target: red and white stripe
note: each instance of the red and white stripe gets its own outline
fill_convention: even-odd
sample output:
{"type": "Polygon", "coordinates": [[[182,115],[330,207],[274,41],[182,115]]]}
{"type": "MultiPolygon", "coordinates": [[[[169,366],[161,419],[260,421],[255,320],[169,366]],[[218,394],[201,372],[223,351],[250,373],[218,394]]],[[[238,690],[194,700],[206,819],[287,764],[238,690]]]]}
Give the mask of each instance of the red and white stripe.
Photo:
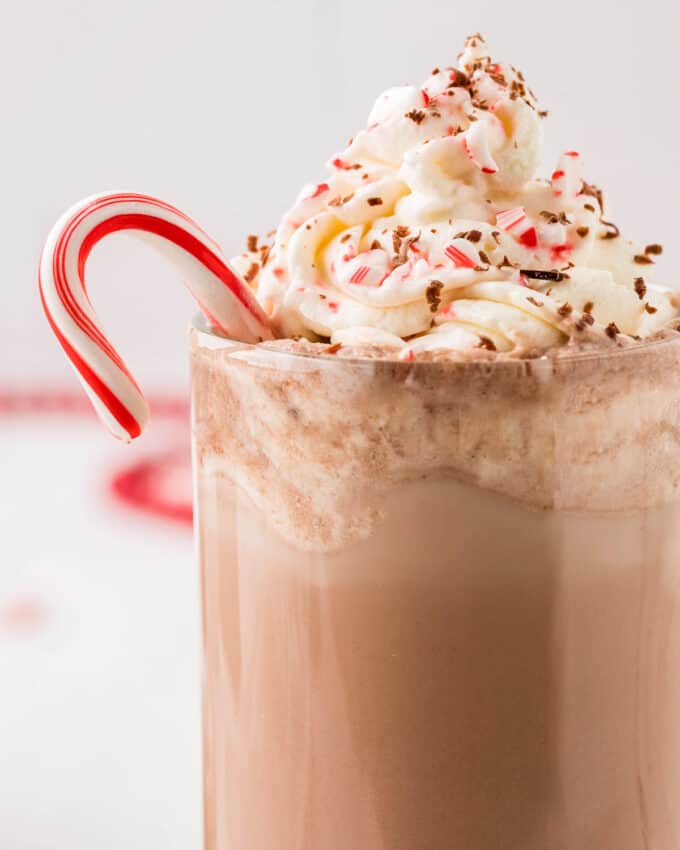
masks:
{"type": "Polygon", "coordinates": [[[497,226],[504,230],[513,234],[519,243],[528,248],[536,248],[538,245],[538,234],[536,228],[528,217],[524,207],[520,206],[512,209],[501,211],[496,214],[496,222],[497,226]]]}
{"type": "Polygon", "coordinates": [[[486,174],[494,174],[498,172],[498,167],[491,154],[489,135],[489,127],[487,121],[477,121],[472,123],[467,131],[461,135],[461,144],[466,154],[477,168],[486,174]]]}
{"type": "Polygon", "coordinates": [[[447,245],[443,253],[452,261],[457,268],[464,268],[473,269],[480,265],[479,255],[469,242],[463,239],[458,239],[447,245]]]}
{"type": "Polygon", "coordinates": [[[219,332],[238,340],[252,343],[274,337],[269,320],[249,288],[228,265],[219,247],[195,222],[167,203],[144,195],[116,193],[93,196],[77,203],[59,219],[49,234],[40,260],[39,285],[42,304],[53,331],[76,371],[100,418],[116,437],[128,442],[140,434],[148,421],[148,406],[136,382],[116,350],[107,339],[87,294],[85,282],[85,266],[92,248],[108,234],[121,231],[134,231],[142,234],[168,255],[186,280],[188,287],[208,320],[219,332]]]}

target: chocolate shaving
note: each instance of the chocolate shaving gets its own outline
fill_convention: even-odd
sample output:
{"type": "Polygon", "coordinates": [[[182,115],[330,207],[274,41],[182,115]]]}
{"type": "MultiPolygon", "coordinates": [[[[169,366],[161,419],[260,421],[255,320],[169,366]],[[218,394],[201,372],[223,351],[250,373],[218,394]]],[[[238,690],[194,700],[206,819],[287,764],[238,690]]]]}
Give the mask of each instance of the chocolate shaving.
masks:
{"type": "Polygon", "coordinates": [[[331,345],[323,351],[326,354],[334,354],[338,352],[342,347],[342,343],[336,343],[331,345]]]}
{"type": "Polygon", "coordinates": [[[546,110],[540,110],[538,113],[539,117],[542,118],[547,118],[549,114],[550,113],[546,110]]]}
{"type": "Polygon", "coordinates": [[[441,299],[441,291],[443,287],[443,282],[436,280],[432,280],[425,291],[425,295],[431,311],[433,313],[437,312],[441,299]]]}
{"type": "Polygon", "coordinates": [[[561,317],[565,318],[569,316],[573,311],[572,305],[568,303],[564,303],[558,308],[557,312],[561,317]]]}
{"type": "Polygon", "coordinates": [[[526,298],[527,301],[537,307],[541,307],[544,306],[544,302],[539,301],[535,298],[532,296],[530,296],[526,298]]]}
{"type": "Polygon", "coordinates": [[[644,254],[638,254],[633,257],[634,262],[637,264],[653,264],[654,261],[651,258],[644,254]]]}
{"type": "Polygon", "coordinates": [[[371,244],[370,247],[371,250],[378,250],[382,248],[382,245],[380,241],[376,239],[374,239],[371,244]]]}
{"type": "Polygon", "coordinates": [[[663,251],[663,246],[654,242],[653,244],[647,245],[644,250],[645,254],[657,255],[661,255],[663,251]]]}
{"type": "Polygon", "coordinates": [[[488,256],[485,251],[479,249],[478,253],[480,258],[482,262],[489,266],[491,265],[491,262],[488,256]]]}
{"type": "Polygon", "coordinates": [[[571,222],[564,211],[557,213],[548,210],[544,210],[539,213],[542,218],[543,218],[549,223],[553,224],[558,223],[566,225],[571,224],[571,222]]]}
{"type": "Polygon", "coordinates": [[[521,274],[530,279],[542,280],[546,281],[557,282],[563,281],[566,276],[564,273],[556,271],[541,270],[521,269],[521,274]]]}
{"type": "Polygon", "coordinates": [[[257,275],[259,270],[259,265],[257,262],[253,262],[243,276],[247,283],[251,283],[257,275]]]}
{"type": "Polygon", "coordinates": [[[601,224],[607,228],[606,232],[599,237],[602,239],[613,239],[619,237],[620,233],[620,230],[617,225],[612,222],[607,221],[601,218],[600,220],[601,224]]]}
{"type": "Polygon", "coordinates": [[[258,236],[252,234],[247,236],[247,251],[252,253],[257,251],[258,247],[258,236]]]}
{"type": "Polygon", "coordinates": [[[586,226],[581,226],[576,229],[576,231],[579,237],[584,238],[589,234],[590,230],[590,228],[586,226]]]}
{"type": "Polygon", "coordinates": [[[637,277],[634,282],[634,289],[640,300],[642,300],[646,294],[647,288],[644,279],[641,277],[637,277]]]}
{"type": "Polygon", "coordinates": [[[422,123],[426,117],[426,113],[422,110],[414,109],[405,114],[405,117],[413,121],[418,125],[422,123]]]}
{"type": "Polygon", "coordinates": [[[372,197],[367,199],[367,202],[369,206],[374,206],[381,205],[384,203],[383,202],[382,198],[378,197],[372,197]]]}
{"type": "Polygon", "coordinates": [[[587,301],[583,306],[583,312],[586,314],[591,314],[593,309],[594,309],[594,302],[592,301],[587,301]]]}
{"type": "Polygon", "coordinates": [[[649,303],[645,304],[645,311],[649,314],[653,314],[657,312],[657,308],[653,307],[649,303]]]}
{"type": "Polygon", "coordinates": [[[594,184],[589,184],[583,180],[583,184],[581,194],[587,195],[595,198],[598,202],[601,212],[604,213],[604,202],[602,190],[594,184]]]}
{"type": "Polygon", "coordinates": [[[471,230],[466,234],[465,238],[471,242],[476,243],[480,241],[482,237],[481,231],[477,230],[471,230]]]}
{"type": "Polygon", "coordinates": [[[268,261],[271,249],[270,245],[263,245],[259,247],[261,267],[264,267],[268,261]]]}
{"type": "Polygon", "coordinates": [[[606,326],[605,331],[608,337],[615,340],[620,332],[615,322],[611,322],[606,326]]]}
{"type": "Polygon", "coordinates": [[[351,233],[347,233],[341,237],[340,242],[343,243],[347,242],[351,237],[352,234],[351,233]]]}
{"type": "Polygon", "coordinates": [[[485,349],[489,351],[496,351],[497,349],[495,343],[487,336],[479,334],[479,340],[478,347],[485,349]]]}
{"type": "Polygon", "coordinates": [[[585,204],[584,205],[584,209],[594,213],[596,211],[594,206],[591,204],[587,203],[585,204]]]}

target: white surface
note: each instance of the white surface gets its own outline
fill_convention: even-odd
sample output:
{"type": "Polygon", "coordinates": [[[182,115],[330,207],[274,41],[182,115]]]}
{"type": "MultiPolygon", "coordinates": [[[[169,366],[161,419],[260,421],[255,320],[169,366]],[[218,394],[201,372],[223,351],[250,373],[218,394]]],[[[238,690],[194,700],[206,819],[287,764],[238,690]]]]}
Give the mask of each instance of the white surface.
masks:
{"type": "MultiPolygon", "coordinates": [[[[0,418],[0,467],[3,471],[2,536],[0,563],[0,844],[2,850],[195,850],[201,846],[198,586],[190,529],[143,517],[109,500],[105,485],[110,472],[146,453],[141,445],[128,450],[105,435],[94,418],[0,418]],[[35,622],[7,623],[9,611],[27,603],[38,609],[35,622]]],[[[153,428],[146,449],[155,444],[153,428]]]]}

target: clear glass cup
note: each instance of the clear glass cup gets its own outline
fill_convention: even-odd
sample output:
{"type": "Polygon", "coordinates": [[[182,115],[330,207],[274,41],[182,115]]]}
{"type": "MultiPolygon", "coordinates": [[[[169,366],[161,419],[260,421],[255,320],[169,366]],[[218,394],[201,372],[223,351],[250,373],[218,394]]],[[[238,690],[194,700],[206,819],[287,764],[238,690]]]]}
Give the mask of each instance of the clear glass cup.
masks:
{"type": "Polygon", "coordinates": [[[197,516],[203,591],[206,849],[220,850],[678,850],[680,837],[680,340],[667,341],[606,354],[498,363],[401,363],[307,356],[228,342],[196,326],[191,335],[197,516]]]}

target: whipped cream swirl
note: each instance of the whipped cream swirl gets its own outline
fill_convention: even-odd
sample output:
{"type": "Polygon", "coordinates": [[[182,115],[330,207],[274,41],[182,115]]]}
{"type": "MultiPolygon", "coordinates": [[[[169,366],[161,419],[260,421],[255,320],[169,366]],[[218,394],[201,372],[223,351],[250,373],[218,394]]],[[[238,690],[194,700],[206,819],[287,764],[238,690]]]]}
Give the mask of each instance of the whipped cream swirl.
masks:
{"type": "Polygon", "coordinates": [[[234,261],[283,335],[399,349],[406,360],[431,350],[506,352],[514,356],[532,356],[572,341],[614,344],[651,336],[678,316],[674,293],[649,284],[644,277],[661,246],[639,247],[622,238],[616,226],[604,220],[601,192],[584,181],[580,153],[570,150],[562,156],[550,180],[536,179],[542,140],[542,114],[521,72],[511,65],[493,62],[481,35],[469,36],[456,67],[436,68],[422,85],[391,88],[378,97],[365,127],[329,165],[330,174],[323,182],[305,187],[277,229],[273,245],[259,247],[251,236],[248,250],[234,261]]]}

